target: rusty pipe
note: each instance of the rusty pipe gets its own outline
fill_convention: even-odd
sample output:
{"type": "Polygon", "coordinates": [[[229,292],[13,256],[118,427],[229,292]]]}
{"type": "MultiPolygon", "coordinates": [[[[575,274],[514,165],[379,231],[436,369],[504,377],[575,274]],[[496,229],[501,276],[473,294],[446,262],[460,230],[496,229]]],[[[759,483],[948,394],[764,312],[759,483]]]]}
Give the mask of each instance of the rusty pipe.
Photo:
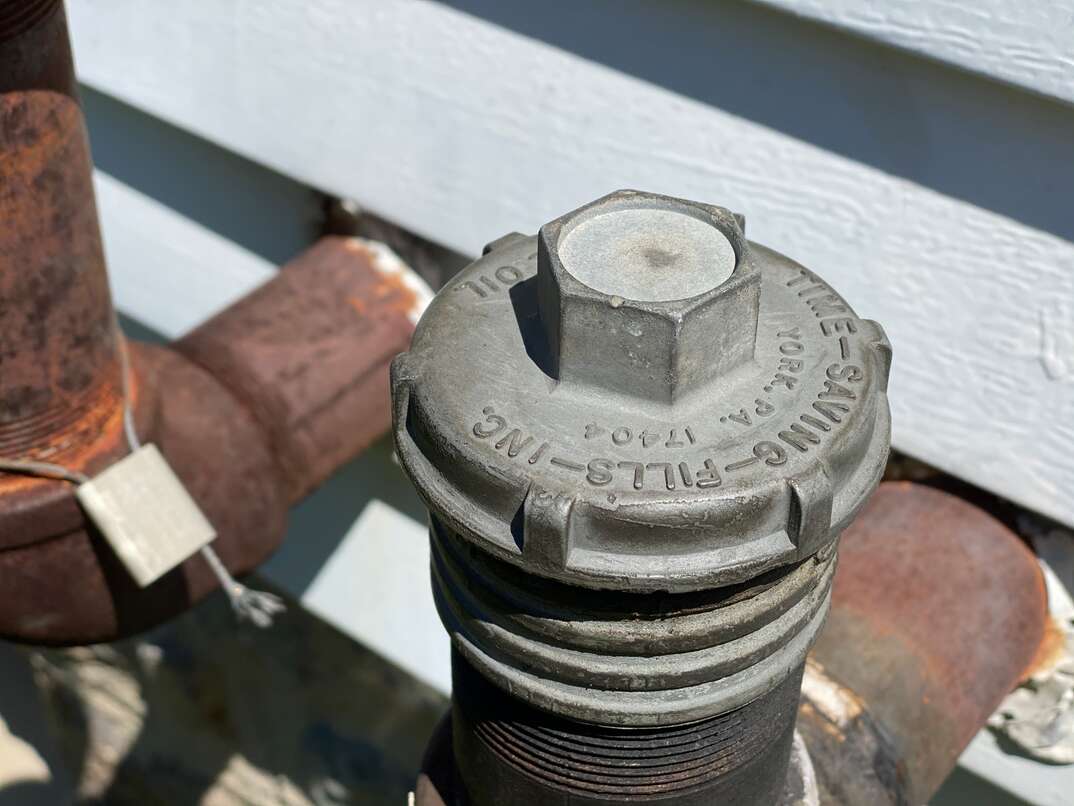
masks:
{"type": "MultiPolygon", "coordinates": [[[[287,508],[385,431],[389,422],[388,360],[408,344],[419,299],[388,257],[356,239],[326,238],[283,268],[272,280],[171,347],[131,344],[131,403],[139,434],[159,446],[219,532],[214,547],[231,573],[246,573],[265,559],[283,539],[287,508]]],[[[0,0],[0,151],[5,179],[0,193],[0,315],[0,456],[47,461],[92,475],[126,453],[118,340],[95,207],[88,142],[74,87],[63,7],[59,2],[13,3],[0,0]]],[[[186,609],[217,587],[217,580],[201,557],[195,556],[146,589],[138,588],[79,508],[67,483],[0,473],[0,637],[39,644],[73,644],[111,640],[146,629],[186,609]]]]}
{"type": "MultiPolygon", "coordinates": [[[[0,183],[0,388],[0,455],[44,460],[93,473],[122,455],[121,382],[113,312],[95,206],[88,140],[76,95],[63,8],[59,2],[4,2],[0,2],[0,146],[4,182],[0,183]]],[[[78,512],[62,484],[8,475],[0,479],[3,514],[0,518],[0,548],[9,548],[31,540],[39,533],[54,534],[78,512]]]]}
{"type": "Polygon", "coordinates": [[[220,379],[246,406],[270,438],[273,454],[284,478],[289,502],[298,502],[342,464],[383,433],[389,422],[388,376],[390,360],[408,345],[416,313],[423,306],[422,291],[391,258],[355,238],[326,237],[281,272],[276,278],[181,339],[175,346],[179,352],[220,379]]]}
{"type": "Polygon", "coordinates": [[[808,743],[825,804],[926,803],[953,768],[961,752],[1003,699],[1024,677],[1044,639],[1047,611],[1043,579],[1033,553],[1014,533],[978,507],[952,495],[912,482],[884,483],[843,537],[830,615],[808,663],[797,725],[808,743]]]}

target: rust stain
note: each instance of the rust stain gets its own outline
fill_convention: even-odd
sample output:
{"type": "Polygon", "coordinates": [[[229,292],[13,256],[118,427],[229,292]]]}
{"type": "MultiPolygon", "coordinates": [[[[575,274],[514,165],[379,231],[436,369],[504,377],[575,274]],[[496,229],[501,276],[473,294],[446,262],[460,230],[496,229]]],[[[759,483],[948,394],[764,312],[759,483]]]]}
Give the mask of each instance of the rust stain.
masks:
{"type": "Polygon", "coordinates": [[[372,285],[362,290],[362,295],[348,297],[348,302],[361,316],[397,314],[408,317],[418,306],[418,294],[407,284],[402,274],[382,272],[374,263],[371,267],[376,274],[376,280],[372,285]]]}
{"type": "Polygon", "coordinates": [[[1044,633],[1036,654],[1023,676],[1023,681],[1052,671],[1065,655],[1067,633],[1054,617],[1049,617],[1044,628],[1044,633]]]}
{"type": "Polygon", "coordinates": [[[382,280],[374,289],[376,296],[385,306],[388,310],[407,315],[415,309],[418,299],[413,289],[407,285],[401,274],[382,275],[382,280]]]}
{"type": "Polygon", "coordinates": [[[810,720],[837,742],[841,744],[845,742],[847,738],[846,734],[833,722],[826,717],[822,716],[818,710],[807,700],[803,700],[800,704],[799,709],[800,714],[805,718],[810,720]]]}
{"type": "Polygon", "coordinates": [[[290,500],[296,501],[384,432],[390,423],[388,369],[391,359],[406,348],[414,328],[407,314],[418,299],[401,274],[382,272],[376,254],[358,241],[328,236],[286,265],[270,282],[187,335],[176,345],[181,353],[211,372],[244,402],[270,434],[279,465],[290,481],[290,500]]]}
{"type": "MultiPolygon", "coordinates": [[[[383,257],[355,238],[341,239],[342,249],[356,256],[377,275],[378,279],[372,287],[364,290],[369,296],[360,300],[361,307],[355,306],[363,316],[368,312],[370,302],[378,311],[399,313],[408,316],[415,311],[419,303],[419,297],[400,272],[385,271],[381,266],[383,257]]],[[[352,298],[350,301],[353,307],[356,301],[352,298]]]]}
{"type": "Polygon", "coordinates": [[[113,333],[114,319],[94,203],[89,153],[77,101],[53,91],[11,91],[0,96],[0,151],[4,160],[4,181],[0,188],[0,264],[10,268],[0,273],[0,332],[4,332],[4,375],[0,393],[0,452],[6,455],[68,462],[78,467],[85,449],[98,441],[119,406],[118,366],[113,333]]]}
{"type": "Polygon", "coordinates": [[[807,660],[802,686],[802,708],[808,708],[823,719],[819,723],[824,730],[839,741],[845,741],[847,728],[865,712],[865,705],[859,696],[827,675],[822,665],[813,657],[807,660]]]}
{"type": "Polygon", "coordinates": [[[1035,556],[1015,533],[981,509],[957,497],[926,486],[908,482],[884,482],[843,537],[829,618],[812,654],[833,678],[851,688],[902,745],[916,800],[924,802],[949,771],[960,753],[1037,655],[1048,618],[1043,578],[1035,556]]]}

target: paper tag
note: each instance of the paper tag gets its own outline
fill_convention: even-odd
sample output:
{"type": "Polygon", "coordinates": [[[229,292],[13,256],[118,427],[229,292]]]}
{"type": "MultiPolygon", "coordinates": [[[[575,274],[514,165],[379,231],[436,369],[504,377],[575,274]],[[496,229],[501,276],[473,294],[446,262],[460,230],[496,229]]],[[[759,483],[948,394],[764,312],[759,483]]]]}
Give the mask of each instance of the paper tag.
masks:
{"type": "Polygon", "coordinates": [[[148,444],[115,463],[95,477],[77,488],[76,495],[87,514],[103,534],[137,583],[145,588],[216,538],[216,532],[154,444],[148,444]]]}

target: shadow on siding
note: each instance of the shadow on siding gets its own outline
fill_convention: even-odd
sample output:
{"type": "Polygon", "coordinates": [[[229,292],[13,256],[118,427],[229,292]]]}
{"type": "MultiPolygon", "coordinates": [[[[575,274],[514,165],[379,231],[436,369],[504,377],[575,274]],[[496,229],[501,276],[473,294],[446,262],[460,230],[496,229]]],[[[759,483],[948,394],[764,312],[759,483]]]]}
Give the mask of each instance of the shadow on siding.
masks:
{"type": "Polygon", "coordinates": [[[1074,218],[1068,213],[1074,180],[1074,108],[757,4],[735,0],[671,0],[661,3],[553,0],[540,4],[501,3],[496,0],[440,0],[445,5],[776,130],[828,151],[1074,241],[1074,218]]]}

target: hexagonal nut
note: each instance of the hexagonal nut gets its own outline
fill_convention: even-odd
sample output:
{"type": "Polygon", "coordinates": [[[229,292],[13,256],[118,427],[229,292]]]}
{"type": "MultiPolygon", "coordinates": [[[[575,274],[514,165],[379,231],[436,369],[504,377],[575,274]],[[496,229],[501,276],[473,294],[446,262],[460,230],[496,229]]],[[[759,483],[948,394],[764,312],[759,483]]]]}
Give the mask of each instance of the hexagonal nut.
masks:
{"type": "Polygon", "coordinates": [[[594,387],[669,404],[753,359],[759,305],[760,279],[738,220],[724,208],[653,194],[623,189],[546,224],[539,230],[537,287],[540,315],[551,356],[551,372],[560,382],[594,387]]]}

